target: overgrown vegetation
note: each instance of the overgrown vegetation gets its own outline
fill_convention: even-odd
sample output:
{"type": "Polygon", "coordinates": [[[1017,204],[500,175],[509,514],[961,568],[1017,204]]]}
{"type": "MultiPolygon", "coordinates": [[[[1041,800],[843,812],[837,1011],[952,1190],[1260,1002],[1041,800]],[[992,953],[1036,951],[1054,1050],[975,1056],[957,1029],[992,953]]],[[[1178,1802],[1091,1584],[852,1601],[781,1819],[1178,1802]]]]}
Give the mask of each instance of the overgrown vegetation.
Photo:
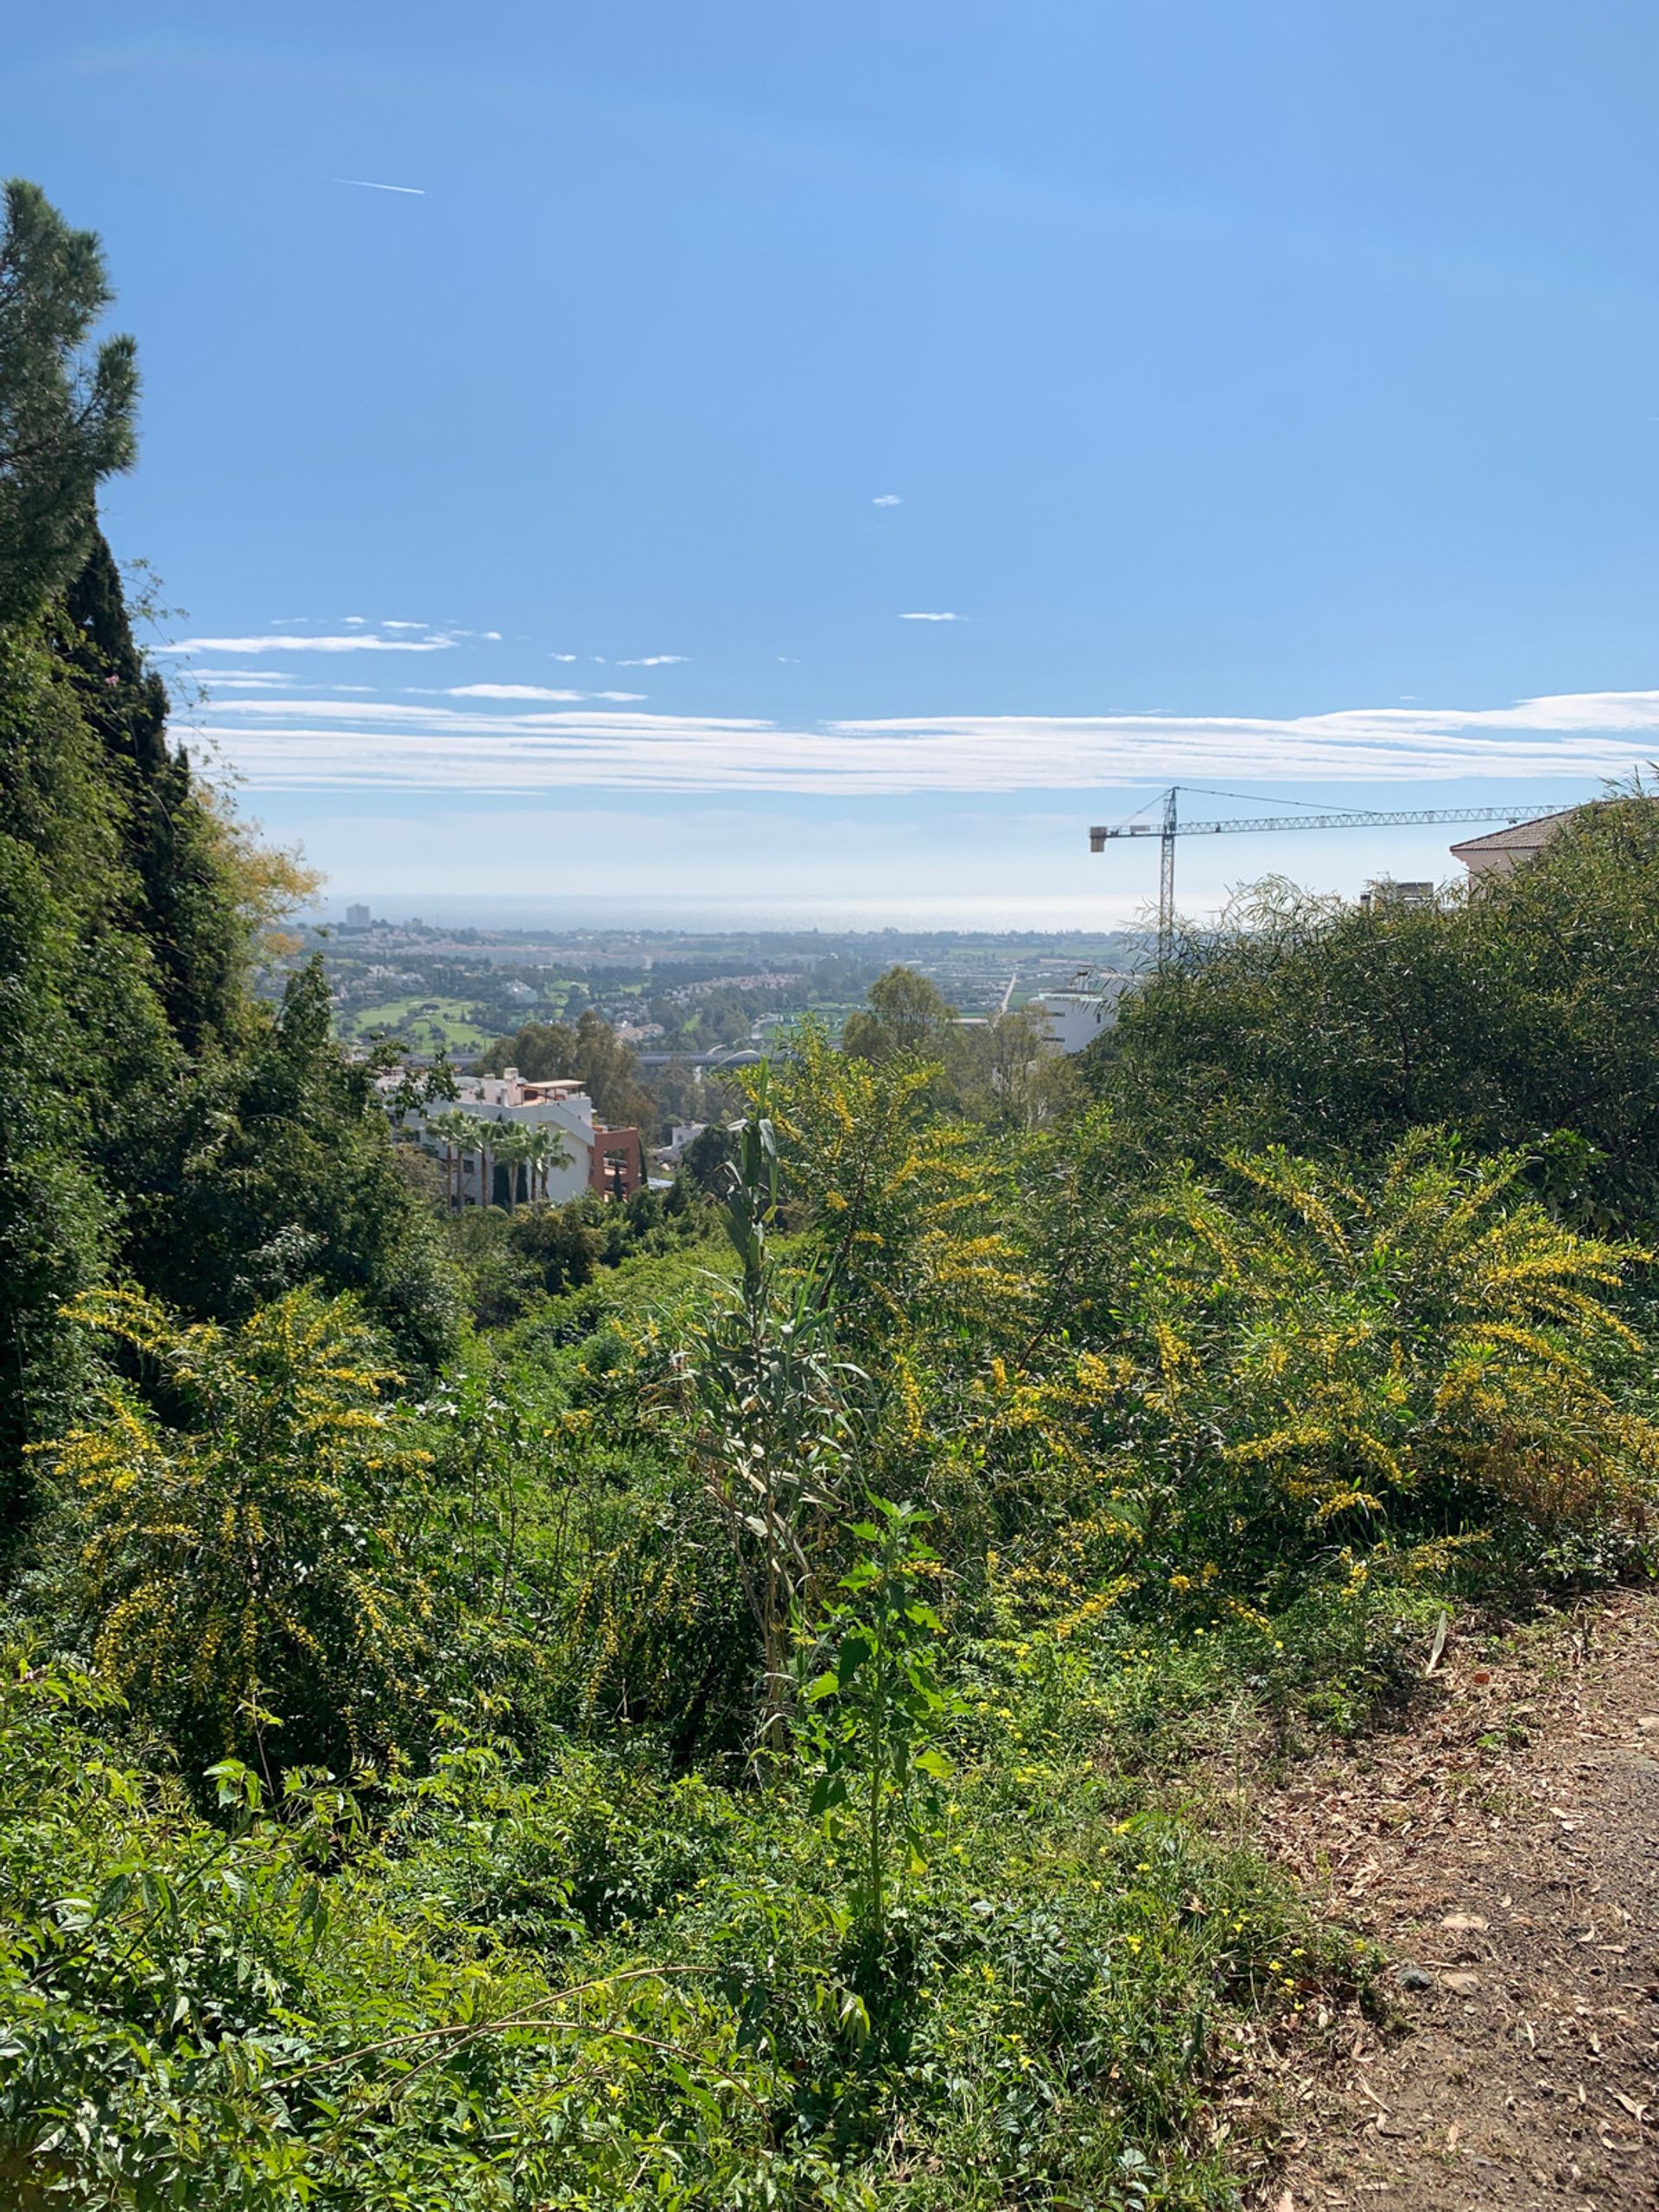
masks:
{"type": "Polygon", "coordinates": [[[7,1664],[0,1692],[0,2196],[21,2207],[976,2207],[1225,2208],[1273,2143],[1272,2063],[1364,1999],[1377,1961],[1316,1919],[1255,1853],[1231,1780],[1242,1743],[1362,1729],[1408,1688],[1438,1617],[1645,1567],[1658,1457],[1649,1243],[1658,1230],[1651,980],[1659,830],[1640,794],[1588,810],[1528,872],[1474,902],[1358,914],[1269,894],[1135,995],[1081,1088],[1014,1029],[963,1036],[914,976],[885,978],[842,1049],[809,1022],[747,1084],[742,1112],[670,1195],[546,1205],[528,1155],[510,1210],[451,1213],[442,1167],[394,1140],[366,1070],[339,1053],[314,971],[267,1013],[247,982],[260,938],[303,879],[222,811],[174,744],[86,500],[124,454],[131,387],[80,353],[105,290],[95,245],[14,190],[9,283],[79,286],[54,322],[0,308],[0,389],[73,453],[0,632],[0,945],[13,1039],[0,1075],[7,1664]]]}

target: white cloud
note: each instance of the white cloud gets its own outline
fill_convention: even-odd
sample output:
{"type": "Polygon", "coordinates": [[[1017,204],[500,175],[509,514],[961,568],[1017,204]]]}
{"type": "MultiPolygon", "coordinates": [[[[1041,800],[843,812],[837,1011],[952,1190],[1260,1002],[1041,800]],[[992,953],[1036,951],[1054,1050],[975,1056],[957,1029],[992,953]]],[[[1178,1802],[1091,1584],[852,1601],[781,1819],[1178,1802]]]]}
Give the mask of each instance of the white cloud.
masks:
{"type": "Polygon", "coordinates": [[[215,669],[211,671],[212,684],[218,688],[264,690],[276,690],[293,684],[296,679],[291,673],[272,670],[247,670],[233,669],[215,669]]]}
{"type": "Polygon", "coordinates": [[[679,654],[661,654],[620,660],[613,664],[625,667],[652,667],[687,664],[690,657],[679,654]]]}
{"type": "Polygon", "coordinates": [[[966,620],[966,617],[954,612],[943,611],[939,612],[908,612],[900,614],[899,619],[908,621],[942,623],[951,623],[966,620]]]}
{"type": "MultiPolygon", "coordinates": [[[[226,702],[224,712],[246,717],[286,717],[291,719],[318,716],[349,718],[361,721],[419,722],[430,719],[457,719],[454,710],[440,707],[410,706],[384,699],[372,698],[365,703],[349,702],[342,699],[312,696],[305,699],[257,697],[226,702]]],[[[444,696],[435,692],[425,696],[444,696]]]]}
{"type": "Polygon", "coordinates": [[[607,709],[637,707],[639,695],[599,694],[606,706],[512,713],[478,705],[255,697],[222,702],[211,734],[253,789],[343,787],[518,792],[562,788],[858,795],[1078,791],[1105,785],[1145,786],[1180,778],[1278,783],[1556,777],[1588,780],[1624,772],[1659,739],[1659,691],[1556,695],[1499,709],[1363,709],[1286,719],[1125,715],[1069,717],[1001,715],[842,721],[796,728],[749,718],[673,716],[607,709]]]}
{"type": "Polygon", "coordinates": [[[573,653],[553,652],[548,656],[557,662],[568,664],[575,662],[578,657],[573,653]]]}
{"type": "Polygon", "coordinates": [[[550,689],[531,685],[480,683],[447,689],[442,695],[449,697],[506,700],[537,700],[563,702],[580,701],[585,695],[578,691],[550,689]]]}
{"type": "Polygon", "coordinates": [[[364,188],[407,196],[426,196],[425,188],[410,188],[397,184],[368,180],[335,178],[331,181],[341,185],[359,188],[364,188]]]}
{"type": "Polygon", "coordinates": [[[425,622],[387,618],[379,626],[385,630],[415,630],[423,631],[430,629],[431,624],[425,622]]]}
{"type": "Polygon", "coordinates": [[[156,649],[174,655],[202,652],[311,652],[332,653],[369,651],[423,652],[450,649],[457,641],[447,636],[421,639],[390,639],[363,632],[340,635],[287,636],[267,635],[238,638],[191,638],[156,649]]]}
{"type": "Polygon", "coordinates": [[[871,503],[879,507],[894,507],[903,503],[899,495],[889,494],[877,495],[871,503]]]}
{"type": "Polygon", "coordinates": [[[649,696],[620,690],[604,690],[590,695],[594,698],[608,702],[626,702],[640,701],[649,696]]]}
{"type": "Polygon", "coordinates": [[[361,626],[365,626],[367,619],[356,615],[349,615],[340,619],[346,625],[361,626]]]}

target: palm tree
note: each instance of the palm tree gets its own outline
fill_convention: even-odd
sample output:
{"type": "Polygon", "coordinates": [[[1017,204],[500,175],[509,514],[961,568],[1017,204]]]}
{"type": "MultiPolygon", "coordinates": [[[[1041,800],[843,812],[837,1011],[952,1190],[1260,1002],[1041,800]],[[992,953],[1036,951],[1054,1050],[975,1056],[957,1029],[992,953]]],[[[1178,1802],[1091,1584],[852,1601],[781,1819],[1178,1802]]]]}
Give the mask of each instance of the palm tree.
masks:
{"type": "Polygon", "coordinates": [[[530,1171],[530,1197],[532,1204],[548,1205],[548,1178],[554,1168],[571,1165],[571,1154],[563,1134],[543,1124],[524,1129],[522,1156],[530,1171]]]}
{"type": "Polygon", "coordinates": [[[516,1213],[520,1170],[529,1158],[532,1142],[532,1131],[522,1124],[508,1124],[501,1128],[496,1142],[495,1155],[506,1167],[508,1177],[508,1211],[516,1213]]]}
{"type": "Polygon", "coordinates": [[[453,1208],[459,1211],[463,1200],[462,1164],[467,1154],[480,1148],[476,1117],[454,1109],[431,1118],[426,1124],[426,1132],[443,1146],[446,1181],[446,1197],[453,1208]]]}
{"type": "Polygon", "coordinates": [[[498,1160],[501,1155],[504,1141],[510,1141],[511,1125],[500,1120],[493,1124],[480,1122],[480,1147],[481,1160],[480,1207],[493,1207],[493,1171],[498,1160]]]}

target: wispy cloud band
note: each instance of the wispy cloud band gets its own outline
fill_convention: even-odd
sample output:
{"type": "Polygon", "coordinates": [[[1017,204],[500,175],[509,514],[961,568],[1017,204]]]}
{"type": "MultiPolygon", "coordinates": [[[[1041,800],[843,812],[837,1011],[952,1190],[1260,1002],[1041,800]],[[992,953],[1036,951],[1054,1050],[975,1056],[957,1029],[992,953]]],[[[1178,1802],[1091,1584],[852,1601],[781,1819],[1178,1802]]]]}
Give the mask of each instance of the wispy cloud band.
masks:
{"type": "Polygon", "coordinates": [[[1659,690],[1559,695],[1497,709],[1363,709],[1287,719],[1121,715],[1093,717],[981,716],[834,721],[797,729],[746,717],[676,716],[588,708],[543,712],[490,712],[480,707],[259,697],[216,702],[207,735],[252,790],[353,788],[515,793],[566,788],[711,793],[754,791],[857,795],[996,792],[1140,785],[1177,778],[1382,782],[1477,777],[1598,776],[1624,772],[1659,739],[1659,690]]]}
{"type": "Polygon", "coordinates": [[[273,652],[303,652],[329,653],[369,652],[426,652],[452,649],[459,640],[448,636],[385,638],[365,631],[336,634],[268,634],[235,638],[191,638],[157,647],[156,652],[176,657],[224,652],[255,654],[273,652]]]}

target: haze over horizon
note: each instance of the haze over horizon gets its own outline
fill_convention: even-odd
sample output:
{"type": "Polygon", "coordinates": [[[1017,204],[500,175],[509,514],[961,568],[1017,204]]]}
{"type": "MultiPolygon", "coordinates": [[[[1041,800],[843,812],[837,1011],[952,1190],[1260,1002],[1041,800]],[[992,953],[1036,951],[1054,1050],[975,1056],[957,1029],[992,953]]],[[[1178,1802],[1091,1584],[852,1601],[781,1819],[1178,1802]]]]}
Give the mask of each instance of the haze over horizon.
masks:
{"type": "MultiPolygon", "coordinates": [[[[330,899],[587,901],[609,911],[890,916],[1052,928],[1132,922],[1155,887],[1153,853],[1087,853],[1087,823],[1129,813],[1171,779],[1337,807],[1569,804],[1659,753],[1656,155],[1648,115],[1659,23],[1634,4],[1332,10],[1287,0],[1254,9],[854,3],[830,19],[738,3],[691,17],[656,0],[604,17],[509,0],[482,26],[420,0],[239,22],[187,0],[158,28],[93,0],[69,18],[19,22],[0,99],[6,164],[101,235],[145,376],[141,462],[104,501],[117,553],[149,558],[183,606],[164,649],[208,694],[181,731],[236,773],[243,804],[327,872],[330,899]]],[[[1181,851],[1182,903],[1197,912],[1269,868],[1346,891],[1376,873],[1449,877],[1458,827],[1194,842],[1181,851]]]]}

